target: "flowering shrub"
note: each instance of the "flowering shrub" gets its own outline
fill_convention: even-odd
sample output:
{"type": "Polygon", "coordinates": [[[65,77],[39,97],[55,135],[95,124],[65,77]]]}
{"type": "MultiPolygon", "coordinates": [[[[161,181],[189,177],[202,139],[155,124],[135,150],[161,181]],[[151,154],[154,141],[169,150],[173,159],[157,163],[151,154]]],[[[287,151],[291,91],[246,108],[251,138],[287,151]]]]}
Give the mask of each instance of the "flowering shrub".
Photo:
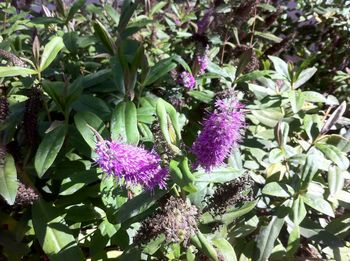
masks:
{"type": "Polygon", "coordinates": [[[348,32],[340,26],[349,22],[349,4],[323,3],[315,6],[309,1],[275,5],[273,1],[121,1],[60,1],[44,4],[34,1],[6,1],[0,3],[0,207],[0,259],[9,260],[275,260],[289,259],[349,260],[350,188],[349,183],[350,121],[344,89],[349,83],[349,59],[343,58],[347,47],[345,43],[332,53],[329,49],[329,36],[336,35],[343,39],[348,32]],[[310,54],[316,36],[304,37],[307,16],[314,16],[313,28],[319,20],[322,39],[327,39],[327,47],[318,46],[315,50],[328,50],[326,54],[310,54]],[[324,61],[331,58],[342,62],[341,66],[334,68],[324,61]],[[334,81],[333,93],[324,88],[323,82],[334,81]]]}

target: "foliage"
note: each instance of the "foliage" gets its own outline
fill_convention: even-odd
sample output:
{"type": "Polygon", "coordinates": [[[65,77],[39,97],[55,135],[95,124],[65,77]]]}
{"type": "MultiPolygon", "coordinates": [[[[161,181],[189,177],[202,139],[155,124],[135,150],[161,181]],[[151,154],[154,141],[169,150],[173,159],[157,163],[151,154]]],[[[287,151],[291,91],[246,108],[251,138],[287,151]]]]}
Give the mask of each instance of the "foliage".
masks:
{"type": "Polygon", "coordinates": [[[30,6],[13,5],[8,1],[0,3],[0,210],[0,259],[105,260],[273,260],[307,258],[349,260],[350,188],[349,184],[350,120],[347,108],[349,76],[348,37],[349,3],[341,4],[336,1],[297,1],[295,5],[265,1],[136,1],[93,2],[77,1],[70,4],[59,0],[54,5],[38,6],[34,0],[30,6]],[[207,162],[197,161],[205,142],[207,162]],[[211,154],[215,156],[215,166],[211,164],[211,154]],[[167,178],[157,176],[167,170],[167,178]],[[203,133],[200,143],[195,141],[203,133]]]}

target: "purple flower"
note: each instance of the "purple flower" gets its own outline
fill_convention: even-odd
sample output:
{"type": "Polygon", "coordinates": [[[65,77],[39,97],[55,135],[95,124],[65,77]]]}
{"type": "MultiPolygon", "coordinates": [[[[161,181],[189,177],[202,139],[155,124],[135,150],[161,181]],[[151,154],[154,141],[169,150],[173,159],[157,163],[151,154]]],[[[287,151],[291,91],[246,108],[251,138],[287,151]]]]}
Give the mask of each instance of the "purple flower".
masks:
{"type": "Polygon", "coordinates": [[[207,29],[210,23],[210,18],[213,13],[213,9],[210,9],[206,11],[202,19],[197,22],[198,31],[198,34],[204,34],[204,33],[207,29]]]}
{"type": "Polygon", "coordinates": [[[207,51],[202,55],[198,55],[196,58],[197,63],[199,67],[198,73],[199,75],[204,74],[204,73],[208,66],[209,62],[208,55],[207,56],[207,51]]]}
{"type": "Polygon", "coordinates": [[[193,89],[194,87],[196,82],[195,79],[191,73],[187,71],[183,71],[179,76],[178,81],[178,83],[189,89],[193,89]]]}
{"type": "Polygon", "coordinates": [[[244,115],[242,111],[243,105],[238,102],[235,98],[229,98],[225,99],[217,100],[215,104],[215,108],[214,112],[210,113],[203,123],[203,129],[194,143],[190,151],[195,154],[197,159],[194,166],[201,166],[208,172],[214,167],[220,166],[229,154],[233,146],[241,140],[241,131],[245,126],[244,119],[244,115]]]}
{"type": "Polygon", "coordinates": [[[115,141],[100,140],[96,146],[96,152],[98,156],[96,161],[104,172],[122,179],[124,179],[127,186],[139,184],[147,189],[152,190],[158,186],[161,190],[166,188],[166,181],[168,173],[168,169],[160,167],[161,160],[158,154],[154,152],[150,152],[142,148],[131,145],[125,144],[115,141]]]}

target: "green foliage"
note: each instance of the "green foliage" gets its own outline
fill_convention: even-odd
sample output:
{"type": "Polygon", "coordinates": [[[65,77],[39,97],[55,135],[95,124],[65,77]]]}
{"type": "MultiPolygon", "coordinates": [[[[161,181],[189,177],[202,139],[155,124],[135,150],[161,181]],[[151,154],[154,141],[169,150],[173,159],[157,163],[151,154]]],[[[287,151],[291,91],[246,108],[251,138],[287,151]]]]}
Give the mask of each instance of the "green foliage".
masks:
{"type": "MultiPolygon", "coordinates": [[[[281,260],[308,259],[349,260],[350,188],[349,183],[350,121],[348,109],[350,80],[348,48],[350,12],[349,3],[297,1],[296,7],[275,6],[269,1],[168,1],[133,1],[90,3],[75,1],[70,6],[61,0],[54,1],[55,10],[44,8],[38,13],[34,7],[13,6],[9,1],[0,3],[0,239],[0,259],[19,260],[35,260],[48,258],[54,260],[281,260]],[[242,140],[236,144],[222,164],[208,172],[196,165],[196,159],[190,148],[203,127],[202,123],[214,109],[215,100],[234,96],[243,103],[246,126],[242,131],[242,140]],[[152,151],[161,157],[161,166],[168,170],[167,188],[148,191],[137,185],[125,187],[125,180],[103,173],[97,162],[96,143],[102,139],[116,141],[152,151]],[[191,73],[196,81],[193,90],[182,86],[179,76],[184,71],[191,73]],[[173,203],[169,217],[160,216],[165,205],[172,197],[183,203],[173,203]],[[208,56],[208,67],[201,73],[197,56],[208,56]],[[36,98],[30,94],[33,88],[39,90],[36,98]]],[[[216,136],[209,143],[217,146],[216,136]]]]}

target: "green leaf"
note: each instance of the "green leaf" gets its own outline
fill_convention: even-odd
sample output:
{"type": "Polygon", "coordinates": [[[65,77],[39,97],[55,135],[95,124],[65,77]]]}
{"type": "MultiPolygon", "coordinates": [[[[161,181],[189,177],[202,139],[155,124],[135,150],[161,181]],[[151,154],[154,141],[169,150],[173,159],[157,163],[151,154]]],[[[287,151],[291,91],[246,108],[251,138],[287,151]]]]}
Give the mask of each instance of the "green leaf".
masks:
{"type": "Polygon", "coordinates": [[[262,226],[262,227],[259,234],[257,238],[257,251],[256,251],[254,260],[261,261],[269,260],[268,259],[269,257],[272,252],[275,242],[280,233],[280,231],[284,223],[284,219],[282,218],[278,218],[277,216],[273,216],[270,222],[267,226],[262,226]]]}
{"type": "Polygon", "coordinates": [[[236,75],[236,77],[239,77],[246,67],[251,60],[251,58],[253,54],[253,49],[251,48],[249,48],[241,54],[239,58],[239,62],[237,66],[236,75]]]}
{"type": "Polygon", "coordinates": [[[64,43],[62,38],[57,36],[51,39],[48,44],[45,45],[43,53],[41,57],[41,60],[39,69],[40,71],[44,71],[53,61],[56,57],[57,55],[64,46],[64,43]]]}
{"type": "Polygon", "coordinates": [[[326,101],[326,97],[321,94],[317,92],[311,91],[304,91],[303,93],[306,101],[316,103],[320,102],[323,103],[327,102],[326,101]]]}
{"type": "Polygon", "coordinates": [[[295,89],[299,87],[309,80],[316,72],[318,70],[314,67],[310,68],[308,68],[304,70],[299,74],[298,78],[293,85],[295,89]]]}
{"type": "Polygon", "coordinates": [[[320,197],[312,194],[306,193],[306,194],[302,196],[305,203],[306,204],[312,208],[331,217],[334,217],[334,213],[332,208],[330,204],[327,201],[320,197]]]}
{"type": "Polygon", "coordinates": [[[187,94],[192,97],[193,97],[198,100],[205,103],[210,103],[213,99],[215,95],[215,93],[211,91],[207,90],[200,91],[194,90],[190,91],[188,91],[187,94]]]}
{"type": "Polygon", "coordinates": [[[118,28],[119,33],[123,32],[125,29],[138,5],[138,3],[134,2],[132,2],[129,0],[125,1],[124,0],[121,12],[121,16],[119,21],[118,28]]]}
{"type": "Polygon", "coordinates": [[[128,102],[122,102],[118,104],[113,113],[111,120],[111,134],[112,140],[121,140],[130,144],[137,145],[140,137],[137,125],[137,112],[135,104],[130,101],[128,102]]]}
{"type": "Polygon", "coordinates": [[[165,139],[171,148],[175,153],[179,153],[180,151],[178,147],[179,143],[181,139],[181,131],[176,110],[175,109],[172,105],[160,98],[157,100],[156,109],[156,113],[159,119],[160,127],[165,139]]]}
{"type": "Polygon", "coordinates": [[[219,253],[221,254],[225,261],[235,261],[237,260],[235,251],[231,244],[225,239],[223,238],[217,238],[211,241],[213,242],[213,243],[219,253]]]}
{"type": "Polygon", "coordinates": [[[267,126],[272,128],[276,126],[276,124],[283,118],[283,114],[278,110],[267,109],[263,110],[251,110],[251,112],[256,119],[263,124],[267,126]]]}
{"type": "Polygon", "coordinates": [[[148,243],[144,246],[143,251],[145,253],[149,255],[154,255],[161,246],[161,245],[165,240],[166,239],[164,234],[162,234],[153,239],[148,243]]]}
{"type": "Polygon", "coordinates": [[[66,224],[64,218],[60,214],[58,210],[41,199],[34,204],[32,208],[33,224],[36,236],[45,253],[49,256],[50,260],[58,261],[77,260],[83,260],[84,258],[82,253],[76,242],[74,237],[70,229],[66,224]]]}
{"type": "Polygon", "coordinates": [[[300,230],[299,226],[295,226],[295,227],[291,232],[289,236],[287,247],[287,254],[289,257],[293,257],[295,252],[297,251],[300,245],[300,230]]]}
{"type": "Polygon", "coordinates": [[[267,32],[263,32],[255,31],[255,34],[258,36],[271,41],[277,43],[279,43],[283,40],[279,37],[278,37],[271,33],[267,32]]]}
{"type": "Polygon", "coordinates": [[[0,163],[0,194],[6,201],[9,205],[13,205],[15,201],[16,196],[18,187],[17,174],[15,163],[13,158],[10,154],[6,154],[4,161],[4,163],[0,163]]]}
{"type": "Polygon", "coordinates": [[[116,25],[119,23],[120,15],[112,6],[113,5],[107,4],[105,4],[105,10],[107,13],[113,20],[116,25]]]}
{"type": "Polygon", "coordinates": [[[200,250],[212,260],[214,260],[218,261],[217,253],[216,253],[215,249],[210,242],[199,230],[196,235],[191,238],[192,243],[200,250]]]}
{"type": "Polygon", "coordinates": [[[110,34],[108,33],[107,29],[103,26],[101,22],[97,20],[94,21],[93,26],[95,33],[95,34],[101,41],[104,46],[111,55],[115,54],[117,49],[114,41],[110,34]]]}
{"type": "Polygon", "coordinates": [[[131,199],[121,206],[116,216],[115,215],[116,221],[116,223],[123,223],[128,220],[136,217],[154,205],[156,201],[167,193],[167,191],[165,190],[158,190],[156,191],[148,192],[144,192],[135,197],[131,199]]]}
{"type": "Polygon", "coordinates": [[[292,109],[294,113],[298,113],[300,111],[304,104],[305,99],[304,95],[300,90],[296,91],[297,90],[291,90],[288,94],[289,100],[291,104],[292,109]]]}
{"type": "Polygon", "coordinates": [[[289,72],[288,68],[288,64],[286,63],[281,59],[277,57],[273,56],[268,56],[271,61],[273,62],[276,72],[280,74],[280,75],[285,77],[286,79],[290,80],[289,72]]]}
{"type": "Polygon", "coordinates": [[[61,184],[60,191],[60,195],[64,196],[69,195],[71,195],[75,193],[79,190],[88,185],[98,180],[98,175],[96,171],[96,169],[90,169],[92,170],[81,171],[74,173],[68,177],[64,179],[63,180],[61,184]]]}
{"type": "Polygon", "coordinates": [[[66,127],[61,125],[53,130],[46,134],[39,146],[35,156],[35,163],[34,161],[35,168],[40,179],[44,175],[47,170],[54,162],[62,146],[65,139],[66,131],[66,127]]]}
{"type": "Polygon", "coordinates": [[[195,179],[188,166],[188,159],[184,158],[180,163],[176,161],[172,160],[171,161],[169,165],[170,169],[170,173],[175,182],[176,183],[183,189],[188,192],[192,193],[197,191],[194,185],[193,184],[194,179],[195,179]]]}
{"type": "Polygon", "coordinates": [[[170,71],[176,67],[176,63],[173,62],[173,58],[168,58],[163,60],[162,60],[155,65],[156,66],[151,67],[150,71],[146,77],[142,85],[145,86],[151,85],[153,83],[158,80],[170,71]]]}
{"type": "Polygon", "coordinates": [[[319,133],[318,124],[319,126],[320,120],[320,119],[318,115],[311,115],[307,114],[304,118],[304,129],[310,140],[310,141],[314,141],[318,135],[319,133]]]}
{"type": "Polygon", "coordinates": [[[20,67],[16,66],[0,66],[0,77],[5,77],[22,76],[26,76],[34,74],[36,74],[38,73],[34,70],[27,68],[20,67]]]}
{"type": "Polygon", "coordinates": [[[334,199],[336,198],[336,194],[343,189],[344,185],[344,182],[345,178],[342,171],[338,167],[334,166],[330,166],[329,168],[328,175],[328,182],[330,193],[329,201],[330,199],[334,199]]]}
{"type": "Polygon", "coordinates": [[[323,152],[326,157],[327,158],[336,164],[340,169],[345,170],[349,168],[349,160],[346,155],[346,154],[341,151],[341,150],[334,146],[329,144],[323,144],[318,143],[316,144],[316,148],[317,148],[323,152]]]}
{"type": "Polygon", "coordinates": [[[290,197],[294,194],[294,190],[292,187],[287,184],[283,184],[279,182],[271,182],[267,184],[266,184],[263,189],[262,192],[264,194],[277,197],[282,197],[286,198],[290,197]]]}
{"type": "Polygon", "coordinates": [[[298,226],[304,219],[307,213],[303,199],[301,196],[299,196],[293,201],[292,210],[292,214],[291,212],[293,223],[298,226]]]}
{"type": "Polygon", "coordinates": [[[346,109],[346,101],[343,101],[338,107],[331,115],[325,123],[323,127],[322,128],[320,133],[323,134],[327,133],[331,128],[332,126],[338,122],[338,121],[342,116],[345,113],[346,109]]]}
{"type": "Polygon", "coordinates": [[[127,192],[125,189],[121,188],[117,188],[115,180],[115,176],[109,175],[103,178],[100,184],[100,188],[101,198],[104,205],[106,206],[107,214],[107,215],[111,214],[110,215],[112,218],[115,214],[124,203],[128,200],[127,196],[127,192]]]}
{"type": "Polygon", "coordinates": [[[66,19],[66,24],[68,24],[68,23],[72,18],[73,20],[73,18],[75,14],[79,9],[83,7],[86,1],[84,0],[76,0],[78,1],[74,1],[72,7],[70,9],[66,19]]]}
{"type": "Polygon", "coordinates": [[[223,168],[218,168],[214,169],[209,173],[208,173],[204,171],[199,171],[195,173],[194,174],[196,183],[197,182],[218,183],[224,183],[228,181],[232,180],[241,176],[244,174],[244,171],[229,167],[221,167],[223,168]]]}
{"type": "Polygon", "coordinates": [[[255,71],[242,75],[235,80],[237,82],[246,82],[250,81],[255,80],[261,77],[270,75],[270,71],[264,70],[262,71],[255,71]]]}
{"type": "Polygon", "coordinates": [[[96,145],[96,140],[94,132],[88,127],[88,125],[92,127],[104,137],[108,137],[110,135],[109,134],[103,122],[99,117],[94,114],[90,112],[78,112],[74,117],[74,121],[77,128],[84,139],[91,148],[94,149],[96,145]]]}
{"type": "Polygon", "coordinates": [[[318,159],[319,158],[315,155],[308,155],[305,163],[301,173],[301,178],[303,182],[302,188],[307,188],[308,185],[312,180],[318,169],[317,165],[318,159]]]}

